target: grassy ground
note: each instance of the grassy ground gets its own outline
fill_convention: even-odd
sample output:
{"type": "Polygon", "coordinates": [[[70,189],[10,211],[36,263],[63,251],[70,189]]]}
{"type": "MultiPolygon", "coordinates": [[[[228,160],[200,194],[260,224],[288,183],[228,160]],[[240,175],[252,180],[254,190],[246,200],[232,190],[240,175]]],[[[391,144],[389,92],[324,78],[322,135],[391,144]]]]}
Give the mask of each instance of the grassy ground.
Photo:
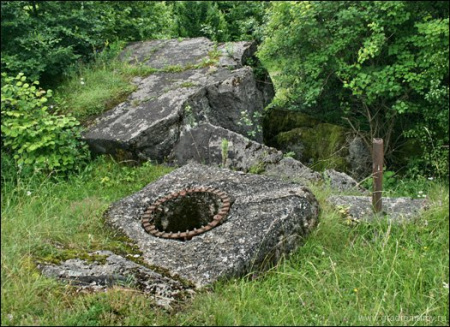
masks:
{"type": "Polygon", "coordinates": [[[2,186],[1,209],[2,213],[1,244],[1,317],[2,325],[270,325],[371,325],[448,325],[449,239],[449,187],[432,181],[426,181],[419,189],[430,199],[431,207],[413,223],[402,225],[391,225],[385,221],[371,224],[347,225],[339,213],[325,203],[332,190],[312,187],[322,206],[319,226],[307,239],[303,247],[265,273],[253,272],[244,278],[220,282],[183,303],[179,303],[174,311],[167,312],[155,307],[145,295],[133,289],[117,287],[105,293],[83,294],[40,275],[34,266],[36,258],[59,259],[63,247],[78,255],[96,249],[108,249],[121,253],[132,251],[131,247],[118,239],[114,232],[104,227],[102,214],[111,203],[142,188],[146,184],[169,172],[170,168],[148,164],[141,167],[130,167],[100,156],[81,173],[66,180],[20,181],[16,186],[9,182],[2,186]]]}
{"type": "MultiPolygon", "coordinates": [[[[184,67],[177,65],[171,65],[158,69],[136,62],[130,63],[119,60],[118,55],[123,48],[123,44],[115,43],[110,48],[99,54],[93,62],[87,65],[79,64],[70,69],[64,80],[55,90],[55,94],[54,101],[61,113],[66,114],[71,114],[75,117],[84,125],[88,124],[98,115],[114,107],[125,100],[137,87],[131,82],[135,76],[144,77],[157,72],[179,72],[188,69],[205,67],[217,63],[219,53],[214,51],[210,52],[208,57],[201,63],[197,65],[188,65],[184,67]]],[[[184,87],[192,86],[187,82],[184,87]]]]}
{"type": "Polygon", "coordinates": [[[88,64],[78,64],[69,69],[62,83],[56,87],[54,100],[61,113],[66,114],[71,114],[79,120],[82,124],[86,125],[99,114],[114,107],[125,100],[136,89],[136,85],[132,84],[132,79],[137,76],[144,77],[159,70],[143,65],[135,64],[130,64],[119,60],[118,56],[124,45],[119,43],[114,43],[111,48],[97,55],[94,61],[88,64]]]}
{"type": "MultiPolygon", "coordinates": [[[[171,312],[160,310],[140,291],[117,286],[105,293],[82,293],[41,275],[36,268],[36,259],[53,261],[85,254],[93,250],[108,249],[119,254],[132,253],[136,249],[114,231],[106,228],[101,216],[111,203],[138,190],[171,170],[167,167],[148,164],[138,167],[131,167],[100,156],[91,163],[78,175],[63,180],[37,179],[3,183],[1,190],[1,325],[78,325],[82,326],[125,325],[409,325],[448,325],[449,239],[449,185],[421,178],[414,181],[390,179],[388,196],[428,196],[431,207],[413,223],[405,225],[392,225],[383,221],[371,224],[347,225],[340,213],[329,206],[325,200],[333,193],[328,189],[311,186],[322,207],[319,224],[300,249],[265,273],[253,272],[244,278],[220,282],[199,293],[192,299],[180,304],[171,312]]],[[[147,68],[121,64],[100,57],[95,65],[77,68],[66,82],[56,89],[55,96],[63,113],[72,113],[85,124],[91,117],[122,101],[134,88],[130,82],[133,76],[151,73],[147,68]]]]}

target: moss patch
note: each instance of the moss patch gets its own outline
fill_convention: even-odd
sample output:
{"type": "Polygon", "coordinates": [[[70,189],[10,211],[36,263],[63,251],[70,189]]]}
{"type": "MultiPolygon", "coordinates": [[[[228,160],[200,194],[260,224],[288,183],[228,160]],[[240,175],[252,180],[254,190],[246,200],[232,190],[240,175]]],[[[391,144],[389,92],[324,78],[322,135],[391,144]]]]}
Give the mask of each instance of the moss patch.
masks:
{"type": "Polygon", "coordinates": [[[264,172],[265,170],[265,163],[261,161],[258,162],[250,167],[248,172],[254,174],[260,174],[264,172]]]}
{"type": "Polygon", "coordinates": [[[312,127],[302,127],[293,129],[287,132],[281,132],[275,137],[276,147],[287,152],[291,151],[295,152],[295,158],[308,165],[319,172],[330,168],[345,172],[349,170],[349,167],[345,157],[348,156],[348,148],[346,144],[346,138],[347,130],[339,126],[326,123],[322,123],[312,127]]]}
{"type": "Polygon", "coordinates": [[[105,264],[107,256],[103,255],[90,254],[86,251],[81,250],[77,249],[54,249],[54,250],[36,257],[35,258],[36,263],[43,263],[60,264],[60,263],[70,259],[78,259],[83,260],[90,263],[97,262],[101,264],[105,264]]]}
{"type": "Polygon", "coordinates": [[[279,133],[286,132],[293,130],[293,129],[302,127],[311,128],[321,123],[320,121],[302,113],[290,110],[284,109],[271,109],[264,115],[263,119],[264,141],[266,145],[272,146],[276,146],[276,138],[279,133]]]}

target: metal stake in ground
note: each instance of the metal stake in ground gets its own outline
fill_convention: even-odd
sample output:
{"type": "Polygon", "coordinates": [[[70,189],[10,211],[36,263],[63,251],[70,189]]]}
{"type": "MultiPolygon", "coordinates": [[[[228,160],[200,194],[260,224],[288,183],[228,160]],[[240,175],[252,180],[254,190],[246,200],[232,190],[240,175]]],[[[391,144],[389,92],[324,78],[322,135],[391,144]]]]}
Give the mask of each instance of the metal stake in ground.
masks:
{"type": "Polygon", "coordinates": [[[374,213],[379,213],[382,209],[382,192],[383,170],[384,157],[383,146],[383,139],[375,138],[373,140],[373,185],[372,202],[374,213]]]}

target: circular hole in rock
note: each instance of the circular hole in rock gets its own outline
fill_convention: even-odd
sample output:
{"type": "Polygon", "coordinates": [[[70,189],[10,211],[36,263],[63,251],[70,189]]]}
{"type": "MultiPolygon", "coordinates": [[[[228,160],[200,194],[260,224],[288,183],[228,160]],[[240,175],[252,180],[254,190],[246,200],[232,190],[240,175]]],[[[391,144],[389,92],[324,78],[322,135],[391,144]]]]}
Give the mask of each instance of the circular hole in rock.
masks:
{"type": "Polygon", "coordinates": [[[155,214],[154,223],[156,229],[162,232],[173,233],[188,231],[198,229],[212,221],[214,216],[218,213],[221,204],[220,198],[209,192],[202,192],[200,193],[193,193],[171,199],[161,204],[155,214]]]}
{"type": "Polygon", "coordinates": [[[185,189],[178,192],[162,197],[151,205],[144,213],[142,220],[142,226],[146,231],[154,236],[164,238],[184,240],[190,240],[192,237],[210,230],[222,222],[230,210],[231,202],[227,194],[217,189],[200,187],[201,188],[185,189]]]}

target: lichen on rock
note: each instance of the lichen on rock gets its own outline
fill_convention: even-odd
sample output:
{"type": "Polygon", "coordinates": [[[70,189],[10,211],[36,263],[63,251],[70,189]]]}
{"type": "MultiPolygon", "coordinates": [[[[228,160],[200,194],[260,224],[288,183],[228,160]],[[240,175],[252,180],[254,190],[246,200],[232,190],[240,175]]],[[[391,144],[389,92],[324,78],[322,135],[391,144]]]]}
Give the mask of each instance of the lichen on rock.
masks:
{"type": "Polygon", "coordinates": [[[192,163],[183,166],[145,187],[140,191],[111,205],[106,215],[108,223],[135,240],[143,254],[143,258],[147,264],[167,269],[171,275],[176,275],[193,283],[198,287],[202,287],[219,279],[242,276],[249,271],[263,267],[267,263],[276,263],[281,257],[297,248],[316,225],[319,211],[318,203],[313,194],[304,186],[284,182],[264,176],[249,174],[192,163]],[[211,187],[224,192],[234,200],[223,223],[205,233],[196,236],[189,240],[184,241],[159,238],[147,233],[141,224],[141,218],[147,207],[163,196],[185,189],[190,189],[200,187],[211,187]]]}
{"type": "Polygon", "coordinates": [[[165,161],[178,141],[183,130],[195,127],[202,123],[208,123],[247,136],[257,141],[262,142],[262,131],[257,131],[249,136],[252,126],[259,125],[255,113],[260,113],[274,94],[270,83],[261,84],[256,80],[251,67],[245,64],[254,54],[256,47],[253,42],[235,42],[226,44],[217,44],[205,38],[195,38],[180,40],[157,40],[130,44],[121,55],[121,59],[129,63],[154,68],[154,73],[136,80],[137,88],[124,102],[97,118],[95,122],[83,135],[93,152],[117,155],[119,151],[131,153],[135,159],[165,161]],[[242,112],[246,112],[253,121],[251,125],[239,124],[242,112]]]}

